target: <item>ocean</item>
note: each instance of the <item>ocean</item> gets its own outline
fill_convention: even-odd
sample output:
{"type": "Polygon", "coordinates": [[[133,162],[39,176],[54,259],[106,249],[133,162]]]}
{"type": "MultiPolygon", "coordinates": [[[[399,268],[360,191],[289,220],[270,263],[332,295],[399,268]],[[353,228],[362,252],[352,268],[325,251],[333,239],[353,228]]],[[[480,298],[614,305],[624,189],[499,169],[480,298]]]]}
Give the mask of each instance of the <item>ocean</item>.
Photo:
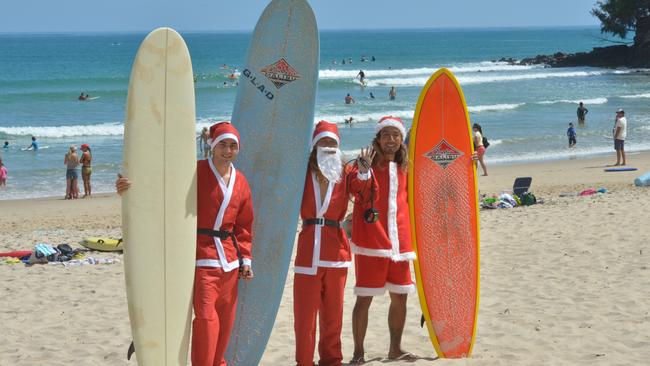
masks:
{"type": "MultiPolygon", "coordinates": [[[[351,154],[371,141],[376,121],[385,114],[401,117],[409,126],[420,91],[430,75],[440,67],[448,67],[456,74],[465,93],[472,122],[479,122],[491,144],[486,153],[487,164],[563,159],[613,152],[611,133],[616,108],[625,108],[628,121],[627,151],[650,150],[650,70],[575,68],[548,69],[541,66],[515,66],[493,61],[505,57],[521,58],[558,52],[576,52],[607,45],[597,27],[572,28],[325,31],[321,32],[321,59],[315,121],[322,119],[340,123],[343,150],[351,154]],[[575,121],[578,101],[583,101],[589,110],[586,126],[577,130],[578,147],[569,150],[566,135],[567,123],[575,121]],[[355,77],[360,70],[364,70],[368,84],[363,88],[355,77]],[[388,91],[392,85],[397,89],[397,99],[389,102],[388,91]],[[345,105],[343,99],[349,92],[357,104],[345,105]],[[356,122],[350,126],[343,122],[350,117],[356,122]]],[[[80,34],[0,34],[0,143],[9,142],[9,149],[0,149],[0,154],[9,172],[7,189],[0,189],[0,200],[65,195],[64,155],[70,145],[90,144],[93,154],[93,193],[110,192],[121,166],[124,112],[131,65],[144,33],[84,33],[80,34]],[[36,136],[42,149],[37,152],[20,150],[29,145],[31,136],[36,136]],[[82,102],[76,99],[82,92],[98,99],[82,102]]],[[[191,53],[196,80],[197,131],[219,120],[229,119],[236,93],[235,81],[227,77],[241,69],[251,33],[182,33],[191,53]]]]}

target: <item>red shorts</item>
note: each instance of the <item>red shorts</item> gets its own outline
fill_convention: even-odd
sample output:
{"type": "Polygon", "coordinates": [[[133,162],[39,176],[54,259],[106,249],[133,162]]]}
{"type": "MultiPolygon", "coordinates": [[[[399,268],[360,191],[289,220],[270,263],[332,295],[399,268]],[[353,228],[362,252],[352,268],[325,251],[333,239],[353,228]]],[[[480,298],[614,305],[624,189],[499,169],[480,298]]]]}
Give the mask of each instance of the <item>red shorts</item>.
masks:
{"type": "Polygon", "coordinates": [[[386,257],[376,257],[360,255],[355,255],[355,267],[356,283],[354,291],[355,295],[360,296],[368,296],[383,295],[386,289],[391,293],[406,294],[415,292],[415,288],[411,276],[409,261],[400,261],[396,262],[386,257]]]}

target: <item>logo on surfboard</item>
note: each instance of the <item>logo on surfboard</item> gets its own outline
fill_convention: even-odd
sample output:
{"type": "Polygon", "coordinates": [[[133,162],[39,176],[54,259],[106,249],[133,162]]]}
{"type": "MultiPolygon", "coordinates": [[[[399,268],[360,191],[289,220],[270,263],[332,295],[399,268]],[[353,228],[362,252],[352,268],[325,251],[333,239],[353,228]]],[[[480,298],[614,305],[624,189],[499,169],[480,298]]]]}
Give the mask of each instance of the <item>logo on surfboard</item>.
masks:
{"type": "Polygon", "coordinates": [[[301,78],[297,71],[282,57],[280,60],[272,64],[265,67],[260,70],[262,74],[266,76],[276,87],[278,89],[285,85],[301,78]]]}
{"type": "Polygon", "coordinates": [[[464,154],[453,146],[443,139],[441,142],[428,152],[423,155],[432,161],[437,164],[444,169],[464,154]]]}

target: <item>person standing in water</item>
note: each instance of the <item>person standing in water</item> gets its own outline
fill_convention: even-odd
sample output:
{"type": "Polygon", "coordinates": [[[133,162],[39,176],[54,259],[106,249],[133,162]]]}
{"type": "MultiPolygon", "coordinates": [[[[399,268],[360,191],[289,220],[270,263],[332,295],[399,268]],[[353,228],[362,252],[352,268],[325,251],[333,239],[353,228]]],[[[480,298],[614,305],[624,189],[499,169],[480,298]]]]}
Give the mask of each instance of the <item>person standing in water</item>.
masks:
{"type": "Polygon", "coordinates": [[[389,95],[389,99],[391,100],[395,100],[397,95],[396,88],[394,86],[390,88],[389,95]]]}
{"type": "Polygon", "coordinates": [[[79,162],[83,165],[81,170],[84,187],[84,194],[83,198],[91,195],[91,181],[90,179],[92,171],[92,165],[91,167],[92,157],[92,153],[90,148],[88,144],[82,144],[80,148],[82,151],[82,155],[79,162]]]}
{"type": "Polygon", "coordinates": [[[569,127],[567,130],[567,134],[569,146],[569,148],[571,148],[575,147],[577,141],[576,140],[576,132],[573,123],[569,123],[569,127]]]}
{"type": "Polygon", "coordinates": [[[583,102],[580,102],[576,112],[577,114],[578,121],[580,126],[584,126],[586,117],[586,114],[589,112],[587,108],[585,108],[583,102]]]}
{"type": "Polygon", "coordinates": [[[3,163],[2,158],[0,158],[0,187],[6,187],[6,181],[8,173],[6,168],[3,163]]]}
{"type": "Polygon", "coordinates": [[[31,139],[32,140],[31,144],[25,149],[30,150],[36,151],[39,149],[39,145],[36,139],[36,137],[32,136],[31,139]]]}
{"type": "Polygon", "coordinates": [[[207,127],[203,127],[201,134],[198,139],[199,139],[199,146],[200,150],[203,154],[203,158],[206,159],[210,156],[211,150],[210,144],[208,142],[209,138],[209,132],[207,127]]]}

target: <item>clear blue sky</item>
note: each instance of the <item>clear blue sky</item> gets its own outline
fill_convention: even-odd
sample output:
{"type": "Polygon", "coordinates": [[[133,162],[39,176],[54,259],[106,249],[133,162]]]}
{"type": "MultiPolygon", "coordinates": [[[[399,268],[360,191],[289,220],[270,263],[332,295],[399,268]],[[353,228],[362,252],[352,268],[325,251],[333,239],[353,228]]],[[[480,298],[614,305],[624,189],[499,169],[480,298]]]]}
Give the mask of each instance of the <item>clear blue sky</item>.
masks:
{"type": "MultiPolygon", "coordinates": [[[[160,26],[170,26],[182,31],[204,31],[251,30],[268,1],[263,0],[26,0],[2,0],[0,15],[0,32],[133,31],[148,31],[160,26]]],[[[321,29],[384,29],[469,27],[522,27],[590,25],[599,25],[598,20],[588,13],[597,0],[452,0],[448,1],[430,0],[310,0],[321,29]]]]}

